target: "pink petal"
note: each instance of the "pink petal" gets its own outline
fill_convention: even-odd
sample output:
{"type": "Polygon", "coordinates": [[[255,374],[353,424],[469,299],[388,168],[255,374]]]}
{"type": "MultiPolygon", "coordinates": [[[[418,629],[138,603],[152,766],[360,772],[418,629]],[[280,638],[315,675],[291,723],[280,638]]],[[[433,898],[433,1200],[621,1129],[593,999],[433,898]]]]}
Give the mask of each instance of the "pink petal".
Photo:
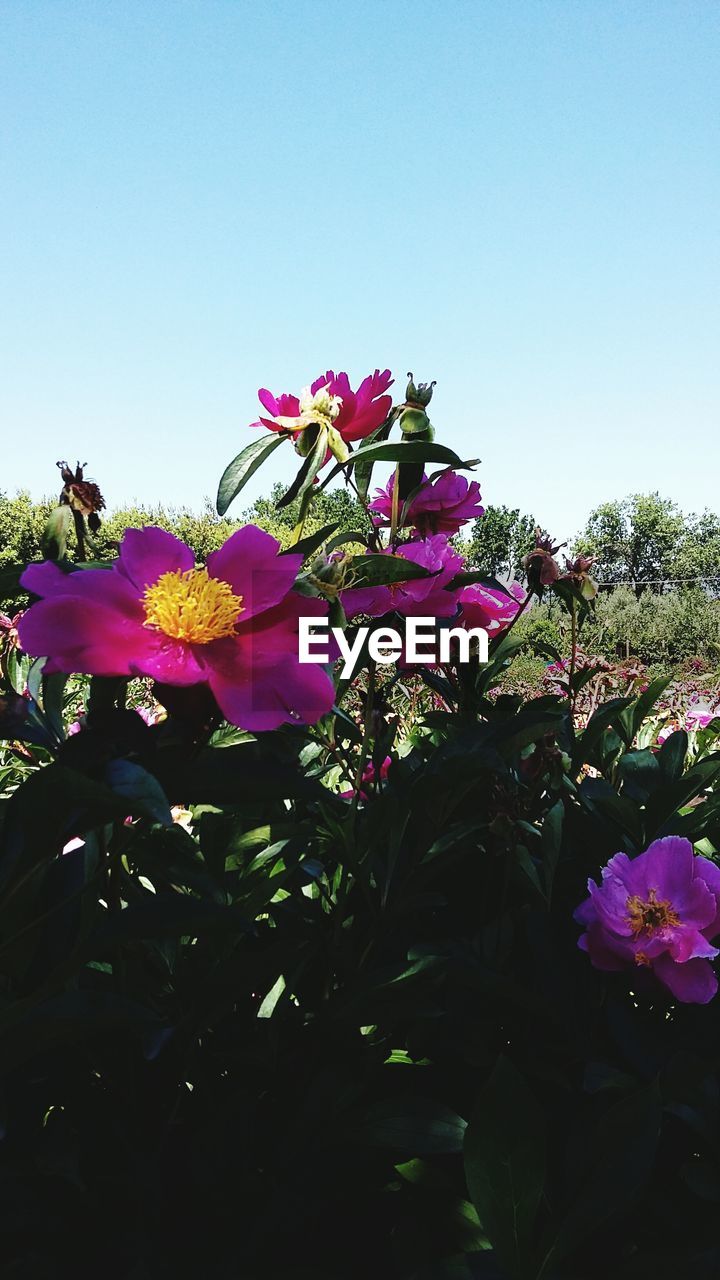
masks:
{"type": "Polygon", "coordinates": [[[718,980],[709,962],[703,959],[692,959],[682,965],[677,963],[666,953],[654,961],[652,966],[653,972],[678,1000],[687,1003],[708,1003],[716,994],[718,987],[718,980]]]}
{"type": "Polygon", "coordinates": [[[241,625],[248,622],[253,616],[278,604],[292,588],[302,563],[302,554],[279,555],[280,543],[270,535],[252,524],[238,530],[230,536],[220,549],[210,554],[207,560],[207,568],[210,575],[229,583],[234,593],[243,598],[243,611],[240,616],[241,625]]]}
{"type": "Polygon", "coordinates": [[[109,605],[99,601],[89,608],[62,597],[54,597],[36,604],[27,611],[21,623],[23,648],[33,656],[52,655],[52,670],[100,675],[133,675],[137,656],[148,651],[152,634],[143,627],[139,617],[133,618],[109,605]]]}
{"type": "Polygon", "coordinates": [[[140,530],[127,529],[122,540],[117,571],[124,574],[142,593],[147,586],[156,582],[161,575],[170,572],[184,572],[195,567],[195,554],[186,544],[169,532],[154,526],[146,526],[140,530]]]}

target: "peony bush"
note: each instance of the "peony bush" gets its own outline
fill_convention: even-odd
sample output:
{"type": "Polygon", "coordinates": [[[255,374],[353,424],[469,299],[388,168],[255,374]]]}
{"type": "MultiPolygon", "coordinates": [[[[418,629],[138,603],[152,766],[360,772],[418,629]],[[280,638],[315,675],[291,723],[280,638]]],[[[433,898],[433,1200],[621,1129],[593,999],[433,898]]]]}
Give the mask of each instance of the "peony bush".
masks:
{"type": "Polygon", "coordinates": [[[335,1280],[376,1275],[408,1280],[584,1280],[717,1274],[718,1129],[720,754],[715,748],[717,698],[705,673],[685,706],[668,680],[592,658],[582,643],[598,597],[591,556],[564,558],[557,540],[538,528],[519,583],[468,567],[456,538],[484,512],[475,466],[442,441],[429,417],[434,385],[413,381],[393,404],[391,372],[375,370],[358,384],[330,370],[296,393],[258,392],[263,412],[220,478],[216,510],[223,518],[252,476],[280,448],[288,464],[279,510],[298,510],[289,547],[250,523],[198,559],[185,541],[154,525],[124,532],[111,559],[95,554],[106,499],[95,482],[62,463],[63,490],[44,531],[45,557],[22,569],[28,607],[0,620],[0,963],[2,1258],[7,1275],[335,1280]],[[371,637],[423,616],[437,628],[486,629],[489,660],[450,639],[448,660],[376,662],[371,637]],[[361,650],[352,679],[337,661],[299,661],[300,618],[327,622],[361,650]],[[355,530],[316,524],[312,505],[331,483],[344,485],[358,509],[355,530]],[[564,612],[570,654],[522,624],[544,597],[564,612]],[[544,662],[541,690],[511,680],[516,658],[544,662]]]}

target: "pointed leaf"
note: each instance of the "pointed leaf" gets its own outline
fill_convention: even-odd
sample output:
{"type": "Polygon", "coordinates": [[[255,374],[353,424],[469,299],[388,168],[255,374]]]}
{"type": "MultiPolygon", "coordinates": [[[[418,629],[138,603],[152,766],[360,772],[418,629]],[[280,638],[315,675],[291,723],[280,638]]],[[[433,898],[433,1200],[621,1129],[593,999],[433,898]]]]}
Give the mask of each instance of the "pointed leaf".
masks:
{"type": "Polygon", "coordinates": [[[220,480],[216,504],[218,515],[224,516],[232,502],[255,472],[270,455],[286,438],[283,434],[272,434],[254,441],[238,454],[226,468],[220,480]]]}
{"type": "Polygon", "coordinates": [[[530,1257],[536,1217],[545,1180],[545,1124],[541,1111],[523,1078],[508,1059],[500,1057],[488,1082],[477,1101],[465,1137],[465,1170],[469,1191],[481,1222],[503,1265],[512,1276],[525,1275],[530,1257]]]}

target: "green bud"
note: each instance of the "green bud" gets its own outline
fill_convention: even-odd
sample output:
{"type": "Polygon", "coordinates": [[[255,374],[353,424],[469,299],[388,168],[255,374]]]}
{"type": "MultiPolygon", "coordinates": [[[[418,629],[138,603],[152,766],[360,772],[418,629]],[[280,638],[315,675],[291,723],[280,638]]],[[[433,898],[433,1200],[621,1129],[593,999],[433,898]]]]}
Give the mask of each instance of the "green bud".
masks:
{"type": "Polygon", "coordinates": [[[410,407],[403,409],[400,415],[399,423],[403,436],[424,437],[426,432],[432,428],[428,417],[423,408],[410,407]]]}

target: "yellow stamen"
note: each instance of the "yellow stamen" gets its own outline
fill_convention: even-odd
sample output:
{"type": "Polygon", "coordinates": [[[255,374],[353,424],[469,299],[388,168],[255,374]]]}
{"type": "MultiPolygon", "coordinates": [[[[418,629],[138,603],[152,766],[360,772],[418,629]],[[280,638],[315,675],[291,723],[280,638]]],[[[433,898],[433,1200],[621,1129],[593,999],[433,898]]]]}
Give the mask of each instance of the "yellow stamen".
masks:
{"type": "Polygon", "coordinates": [[[242,596],[235,595],[227,582],[214,578],[204,568],[163,573],[144,593],[144,606],[146,614],[145,626],[157,628],[169,637],[193,644],[203,645],[220,638],[233,635],[239,614],[243,611],[242,596]]]}
{"type": "Polygon", "coordinates": [[[643,933],[650,935],[663,928],[677,926],[681,923],[678,915],[669,900],[658,900],[656,888],[649,888],[647,901],[643,899],[638,895],[630,895],[627,900],[626,905],[628,913],[627,919],[631,927],[632,933],[637,937],[643,933]]]}

